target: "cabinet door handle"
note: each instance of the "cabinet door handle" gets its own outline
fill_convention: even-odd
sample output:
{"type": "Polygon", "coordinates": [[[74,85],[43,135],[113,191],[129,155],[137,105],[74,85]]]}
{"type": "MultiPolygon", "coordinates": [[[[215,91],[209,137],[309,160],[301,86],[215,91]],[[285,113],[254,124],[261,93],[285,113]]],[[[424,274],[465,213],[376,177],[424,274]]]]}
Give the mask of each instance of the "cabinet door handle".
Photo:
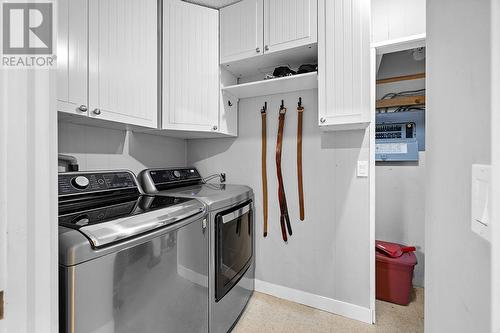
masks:
{"type": "Polygon", "coordinates": [[[260,53],[260,49],[258,46],[256,49],[256,53],[260,53]]]}
{"type": "Polygon", "coordinates": [[[93,113],[96,115],[100,115],[101,114],[101,110],[98,108],[97,108],[93,110],[93,113]]]}
{"type": "Polygon", "coordinates": [[[320,123],[322,123],[322,124],[326,122],[326,119],[322,117],[321,119],[320,117],[320,123]]]}
{"type": "Polygon", "coordinates": [[[267,45],[265,45],[264,49],[265,51],[269,51],[269,46],[267,45]]]}
{"type": "Polygon", "coordinates": [[[213,131],[216,131],[218,128],[215,124],[212,128],[213,131]]]}
{"type": "Polygon", "coordinates": [[[88,109],[86,105],[80,105],[78,108],[78,110],[82,112],[86,112],[88,109]]]}

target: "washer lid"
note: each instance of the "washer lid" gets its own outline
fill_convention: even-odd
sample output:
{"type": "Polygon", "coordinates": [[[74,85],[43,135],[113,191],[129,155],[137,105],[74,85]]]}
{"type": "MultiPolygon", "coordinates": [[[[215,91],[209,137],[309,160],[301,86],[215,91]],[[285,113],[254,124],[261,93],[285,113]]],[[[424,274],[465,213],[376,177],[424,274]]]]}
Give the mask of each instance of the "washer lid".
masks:
{"type": "Polygon", "coordinates": [[[213,184],[208,183],[206,184],[188,186],[157,192],[161,195],[171,195],[179,197],[192,198],[200,200],[204,202],[208,206],[211,211],[230,206],[243,201],[251,199],[253,195],[253,191],[250,187],[243,185],[213,184]]]}
{"type": "MultiPolygon", "coordinates": [[[[97,248],[129,238],[172,224],[197,214],[204,210],[204,205],[195,199],[141,195],[137,197],[120,199],[116,198],[111,203],[104,200],[90,204],[91,200],[81,203],[70,212],[59,216],[59,225],[77,230],[87,237],[93,247],[97,248]],[[78,206],[88,204],[82,208],[78,210],[78,206]]],[[[60,206],[60,211],[65,208],[60,206]]]]}

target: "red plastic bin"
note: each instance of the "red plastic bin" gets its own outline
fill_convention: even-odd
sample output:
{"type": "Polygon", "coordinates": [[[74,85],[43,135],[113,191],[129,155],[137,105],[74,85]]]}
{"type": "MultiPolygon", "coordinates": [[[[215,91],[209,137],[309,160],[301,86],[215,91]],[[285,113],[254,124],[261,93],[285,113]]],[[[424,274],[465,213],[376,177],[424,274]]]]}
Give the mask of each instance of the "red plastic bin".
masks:
{"type": "MultiPolygon", "coordinates": [[[[399,258],[392,258],[376,250],[376,297],[377,299],[386,301],[401,305],[409,305],[412,287],[412,282],[414,267],[417,263],[415,254],[412,252],[403,253],[399,258]]],[[[403,247],[403,245],[385,242],[388,244],[398,245],[403,247]]]]}

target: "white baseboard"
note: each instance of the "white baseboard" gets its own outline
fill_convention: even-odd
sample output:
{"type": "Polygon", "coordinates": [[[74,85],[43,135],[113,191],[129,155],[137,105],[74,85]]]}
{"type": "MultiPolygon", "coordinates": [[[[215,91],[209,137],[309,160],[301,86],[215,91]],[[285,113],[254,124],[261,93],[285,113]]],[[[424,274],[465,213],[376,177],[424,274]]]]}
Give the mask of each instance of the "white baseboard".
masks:
{"type": "Polygon", "coordinates": [[[256,279],[255,282],[255,290],[259,292],[312,307],[335,314],[339,315],[370,324],[372,324],[372,313],[371,309],[352,304],[321,296],[306,292],[277,285],[256,279]]]}

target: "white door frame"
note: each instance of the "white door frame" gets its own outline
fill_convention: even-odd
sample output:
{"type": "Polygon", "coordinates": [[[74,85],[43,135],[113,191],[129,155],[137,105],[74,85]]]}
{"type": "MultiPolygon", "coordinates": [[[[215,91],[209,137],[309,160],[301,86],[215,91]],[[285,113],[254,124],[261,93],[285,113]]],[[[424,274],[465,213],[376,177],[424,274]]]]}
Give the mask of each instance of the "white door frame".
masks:
{"type": "Polygon", "coordinates": [[[4,290],[4,319],[0,321],[0,333],[58,332],[58,247],[57,192],[57,152],[56,69],[13,69],[0,69],[0,268],[0,289],[4,290]]]}
{"type": "Polygon", "coordinates": [[[376,87],[376,75],[380,65],[381,57],[383,54],[401,51],[425,46],[426,34],[415,35],[371,44],[371,71],[372,75],[371,90],[371,113],[369,131],[370,139],[370,175],[369,184],[370,206],[370,284],[370,308],[372,311],[372,322],[376,323],[376,294],[375,277],[376,273],[375,250],[376,213],[376,182],[375,178],[376,174],[375,161],[375,141],[376,87]]]}
{"type": "Polygon", "coordinates": [[[370,106],[371,110],[370,114],[369,137],[369,176],[369,198],[370,206],[369,208],[370,242],[370,307],[372,314],[372,323],[376,324],[376,292],[375,277],[376,273],[375,250],[375,234],[376,206],[375,168],[375,131],[376,97],[376,75],[379,65],[379,61],[377,61],[376,47],[372,47],[370,51],[371,59],[371,84],[370,88],[371,100],[370,106]]]}
{"type": "Polygon", "coordinates": [[[491,189],[492,201],[491,232],[491,300],[492,304],[491,309],[491,318],[492,332],[496,333],[500,333],[500,294],[500,287],[498,281],[500,281],[500,205],[495,203],[500,202],[500,134],[499,130],[500,124],[500,32],[500,1],[492,1],[491,20],[491,57],[492,61],[491,96],[491,144],[492,184],[491,189]]]}

